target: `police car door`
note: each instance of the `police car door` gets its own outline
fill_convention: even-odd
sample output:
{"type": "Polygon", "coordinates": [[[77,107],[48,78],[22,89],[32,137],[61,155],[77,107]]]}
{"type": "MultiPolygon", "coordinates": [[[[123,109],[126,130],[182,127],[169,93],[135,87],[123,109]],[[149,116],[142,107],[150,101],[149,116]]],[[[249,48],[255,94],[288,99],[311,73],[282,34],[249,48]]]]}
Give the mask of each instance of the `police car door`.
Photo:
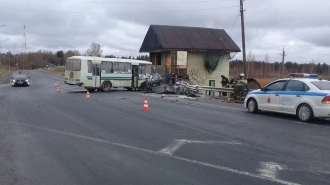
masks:
{"type": "Polygon", "coordinates": [[[284,90],[280,95],[280,100],[279,111],[289,113],[295,113],[296,106],[297,106],[301,99],[305,94],[305,90],[309,90],[304,87],[306,86],[303,82],[296,80],[289,80],[284,90]]]}
{"type": "Polygon", "coordinates": [[[266,93],[259,94],[259,108],[262,109],[276,111],[278,111],[279,107],[279,94],[282,90],[287,80],[279,80],[281,81],[277,81],[269,85],[264,88],[265,92],[266,93]]]}

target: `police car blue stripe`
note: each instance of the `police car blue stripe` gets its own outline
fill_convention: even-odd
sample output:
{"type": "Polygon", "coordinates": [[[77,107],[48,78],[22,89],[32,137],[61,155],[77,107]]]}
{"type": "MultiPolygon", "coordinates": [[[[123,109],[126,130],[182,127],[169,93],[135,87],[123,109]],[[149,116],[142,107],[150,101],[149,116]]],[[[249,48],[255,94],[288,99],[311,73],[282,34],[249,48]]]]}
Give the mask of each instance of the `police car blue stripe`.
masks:
{"type": "Polygon", "coordinates": [[[261,91],[257,91],[255,92],[251,92],[247,94],[271,94],[288,95],[297,95],[314,96],[327,96],[328,94],[329,93],[315,92],[308,92],[292,91],[266,91],[268,92],[261,91]]]}

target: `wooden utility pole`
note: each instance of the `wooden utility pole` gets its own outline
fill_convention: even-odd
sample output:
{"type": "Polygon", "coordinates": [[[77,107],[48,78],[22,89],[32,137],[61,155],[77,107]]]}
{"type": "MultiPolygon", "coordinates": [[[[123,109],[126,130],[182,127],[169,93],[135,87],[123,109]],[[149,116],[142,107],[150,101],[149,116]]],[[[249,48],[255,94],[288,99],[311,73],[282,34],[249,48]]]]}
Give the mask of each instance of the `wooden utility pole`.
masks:
{"type": "Polygon", "coordinates": [[[246,66],[246,58],[245,43],[245,35],[244,20],[244,15],[243,0],[240,0],[240,8],[241,22],[242,38],[242,42],[243,58],[243,71],[246,76],[247,79],[246,66]]]}
{"type": "Polygon", "coordinates": [[[282,59],[281,70],[281,78],[285,77],[284,76],[284,62],[286,54],[284,49],[284,45],[283,47],[283,51],[282,54],[279,55],[282,55],[282,59]]]}

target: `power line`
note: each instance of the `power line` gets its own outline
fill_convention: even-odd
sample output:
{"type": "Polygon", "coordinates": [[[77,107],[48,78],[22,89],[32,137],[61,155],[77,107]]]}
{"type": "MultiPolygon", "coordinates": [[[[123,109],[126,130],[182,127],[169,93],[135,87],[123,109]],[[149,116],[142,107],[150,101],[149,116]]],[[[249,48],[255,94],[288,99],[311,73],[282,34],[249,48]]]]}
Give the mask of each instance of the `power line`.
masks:
{"type": "Polygon", "coordinates": [[[231,32],[237,21],[239,16],[241,15],[238,15],[235,20],[230,30],[229,34],[229,36],[231,32]]]}
{"type": "Polygon", "coordinates": [[[139,2],[123,1],[92,1],[74,0],[47,0],[49,1],[60,2],[64,2],[81,3],[90,3],[94,4],[98,3],[105,4],[142,4],[174,4],[179,3],[177,4],[184,3],[190,3],[188,4],[195,3],[211,3],[225,1],[230,1],[232,2],[236,0],[206,0],[188,1],[168,1],[170,2],[164,1],[143,1],[139,2]]]}
{"type": "Polygon", "coordinates": [[[115,14],[157,14],[168,13],[172,13],[177,12],[177,13],[193,11],[194,11],[213,10],[227,8],[233,8],[238,6],[227,6],[225,7],[210,8],[200,9],[196,9],[182,10],[178,10],[160,11],[140,12],[121,12],[105,13],[99,12],[101,13],[91,12],[71,12],[67,11],[49,10],[30,9],[18,8],[16,8],[0,7],[0,9],[10,10],[29,11],[37,12],[54,13],[60,13],[79,14],[102,14],[106,15],[115,14]]]}
{"type": "Polygon", "coordinates": [[[272,46],[268,47],[259,47],[256,49],[269,49],[280,48],[281,47],[282,48],[284,46],[272,46]]]}
{"type": "Polygon", "coordinates": [[[309,54],[295,53],[288,53],[291,55],[323,55],[330,56],[330,54],[309,54]]]}

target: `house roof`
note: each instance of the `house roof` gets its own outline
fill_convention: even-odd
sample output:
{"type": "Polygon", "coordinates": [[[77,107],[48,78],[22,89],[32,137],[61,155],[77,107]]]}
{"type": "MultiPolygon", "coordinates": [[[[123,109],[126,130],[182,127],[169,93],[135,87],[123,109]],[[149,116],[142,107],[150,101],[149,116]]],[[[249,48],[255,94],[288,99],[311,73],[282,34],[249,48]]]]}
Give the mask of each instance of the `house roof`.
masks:
{"type": "Polygon", "coordinates": [[[149,52],[167,50],[182,50],[186,51],[193,50],[205,50],[209,51],[212,50],[217,51],[240,52],[241,50],[237,45],[225,31],[224,29],[205,28],[195,27],[174,26],[160,25],[151,25],[148,30],[140,49],[140,52],[149,52]]]}

